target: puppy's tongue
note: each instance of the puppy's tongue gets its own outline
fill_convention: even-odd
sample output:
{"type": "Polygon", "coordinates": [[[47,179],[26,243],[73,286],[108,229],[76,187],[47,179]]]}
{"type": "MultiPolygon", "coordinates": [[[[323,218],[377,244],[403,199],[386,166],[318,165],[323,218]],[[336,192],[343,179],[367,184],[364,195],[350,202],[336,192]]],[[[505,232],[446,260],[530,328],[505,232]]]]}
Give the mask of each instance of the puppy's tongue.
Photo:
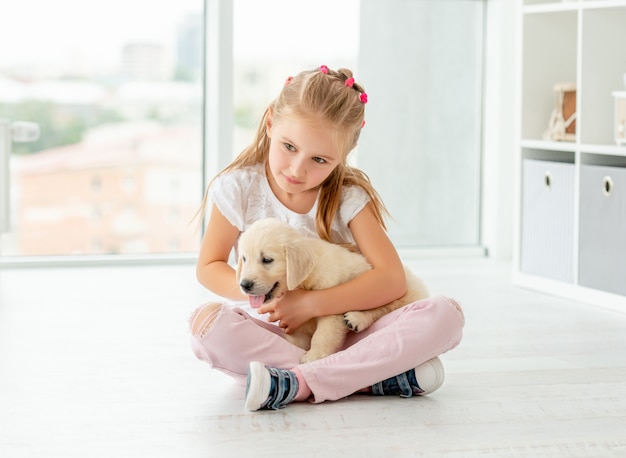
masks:
{"type": "Polygon", "coordinates": [[[258,308],[262,305],[265,300],[265,296],[264,295],[254,296],[250,295],[249,297],[248,295],[250,306],[253,308],[258,308]]]}

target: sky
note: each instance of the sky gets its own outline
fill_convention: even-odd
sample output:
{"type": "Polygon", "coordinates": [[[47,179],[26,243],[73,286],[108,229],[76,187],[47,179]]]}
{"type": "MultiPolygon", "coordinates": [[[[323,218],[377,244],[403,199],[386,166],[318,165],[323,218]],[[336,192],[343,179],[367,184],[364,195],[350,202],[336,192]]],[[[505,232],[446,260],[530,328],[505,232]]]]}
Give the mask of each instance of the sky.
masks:
{"type": "MultiPolygon", "coordinates": [[[[203,0],[57,0],[15,0],[4,6],[0,19],[0,68],[16,64],[28,64],[34,62],[54,66],[68,63],[90,67],[107,67],[119,63],[121,46],[132,41],[145,41],[161,43],[171,48],[178,23],[187,12],[198,12],[202,10],[203,0]]],[[[318,0],[309,2],[289,0],[234,0],[235,21],[233,43],[236,58],[279,56],[287,58],[312,54],[327,54],[332,56],[356,55],[358,44],[359,0],[318,0]]]]}
{"type": "Polygon", "coordinates": [[[358,50],[359,14],[359,0],[235,0],[234,7],[235,24],[234,49],[237,57],[256,56],[284,56],[288,58],[314,54],[322,54],[329,57],[340,57],[356,55],[358,50]]]}

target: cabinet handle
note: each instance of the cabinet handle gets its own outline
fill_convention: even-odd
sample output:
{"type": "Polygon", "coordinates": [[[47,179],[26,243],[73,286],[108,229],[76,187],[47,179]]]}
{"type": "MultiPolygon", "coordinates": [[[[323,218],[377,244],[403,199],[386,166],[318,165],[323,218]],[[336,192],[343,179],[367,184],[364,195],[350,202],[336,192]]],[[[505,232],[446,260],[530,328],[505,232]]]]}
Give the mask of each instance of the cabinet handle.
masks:
{"type": "Polygon", "coordinates": [[[602,188],[603,194],[606,196],[610,196],[613,190],[613,181],[611,177],[606,175],[603,179],[602,188]]]}
{"type": "Polygon", "coordinates": [[[547,190],[551,190],[552,184],[552,176],[550,172],[548,171],[546,171],[544,175],[544,183],[547,190]]]}

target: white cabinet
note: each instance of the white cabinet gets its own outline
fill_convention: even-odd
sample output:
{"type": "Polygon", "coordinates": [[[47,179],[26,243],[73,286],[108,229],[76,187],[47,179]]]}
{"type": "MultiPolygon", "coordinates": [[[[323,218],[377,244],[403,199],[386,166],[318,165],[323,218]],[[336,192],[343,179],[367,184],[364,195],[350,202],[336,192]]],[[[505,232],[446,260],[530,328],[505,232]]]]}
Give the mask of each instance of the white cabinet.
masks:
{"type": "Polygon", "coordinates": [[[552,160],[540,160],[525,158],[522,165],[523,181],[521,236],[520,270],[526,273],[571,283],[573,282],[573,265],[574,189],[575,171],[574,164],[570,162],[556,162],[552,160]]]}
{"type": "Polygon", "coordinates": [[[626,144],[616,141],[616,93],[626,91],[626,0],[581,0],[559,1],[524,0],[519,2],[521,22],[520,141],[517,167],[519,171],[518,217],[513,279],[517,284],[550,293],[594,303],[626,311],[626,144]],[[556,103],[555,86],[563,87],[564,83],[576,88],[575,132],[570,141],[546,141],[546,134],[556,103]]]}
{"type": "Polygon", "coordinates": [[[581,285],[619,294],[626,296],[626,167],[582,164],[580,175],[580,219],[579,242],[579,281],[581,285]]]}

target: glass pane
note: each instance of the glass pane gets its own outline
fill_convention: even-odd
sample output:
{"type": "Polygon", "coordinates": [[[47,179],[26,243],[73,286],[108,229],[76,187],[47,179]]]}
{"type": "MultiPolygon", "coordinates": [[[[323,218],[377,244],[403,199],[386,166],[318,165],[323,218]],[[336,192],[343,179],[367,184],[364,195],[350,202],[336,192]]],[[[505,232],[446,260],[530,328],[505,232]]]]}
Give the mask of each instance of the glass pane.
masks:
{"type": "Polygon", "coordinates": [[[29,121],[39,124],[41,135],[36,142],[12,143],[10,187],[10,229],[1,236],[0,254],[6,256],[173,253],[198,250],[200,235],[191,221],[202,200],[203,106],[203,52],[204,0],[167,0],[156,2],[146,0],[91,2],[76,0],[21,0],[4,9],[0,17],[0,117],[12,121],[29,121]]]}
{"type": "Polygon", "coordinates": [[[302,70],[318,67],[323,64],[332,68],[345,67],[352,69],[358,79],[358,72],[356,68],[359,39],[359,0],[320,0],[313,2],[297,2],[290,0],[234,0],[234,34],[233,38],[235,131],[233,140],[235,156],[253,140],[253,136],[262,115],[267,106],[278,94],[286,78],[302,70]]]}

